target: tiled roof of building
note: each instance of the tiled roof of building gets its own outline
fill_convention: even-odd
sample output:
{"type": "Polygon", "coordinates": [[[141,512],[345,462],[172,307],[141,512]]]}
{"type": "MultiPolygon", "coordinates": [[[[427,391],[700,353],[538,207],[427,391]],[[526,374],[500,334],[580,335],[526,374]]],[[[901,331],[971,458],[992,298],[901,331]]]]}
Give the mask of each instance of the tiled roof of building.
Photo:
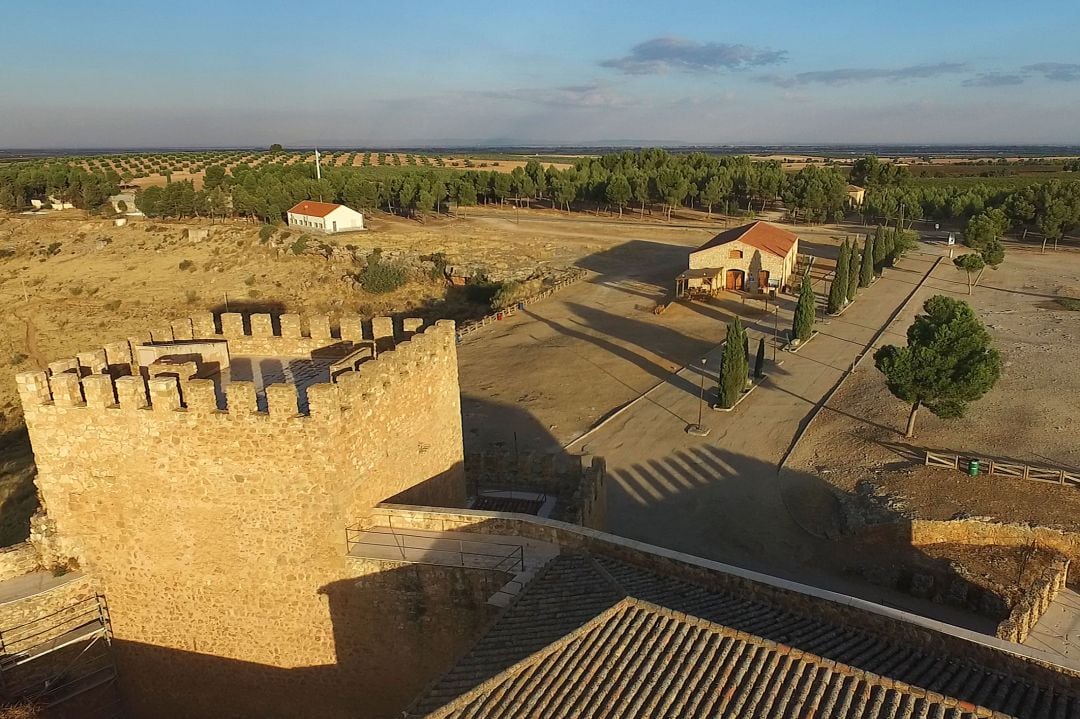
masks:
{"type": "Polygon", "coordinates": [[[306,200],[298,203],[287,212],[291,213],[314,217],[324,217],[341,206],[334,203],[330,203],[306,200]]]}
{"type": "Polygon", "coordinates": [[[1035,719],[1080,716],[1080,695],[1064,689],[1071,677],[1056,683],[1007,674],[914,642],[908,643],[814,616],[800,615],[758,599],[710,590],[604,557],[561,554],[489,631],[412,709],[418,715],[430,712],[430,719],[552,719],[556,717],[685,718],[731,716],[776,719],[792,717],[967,717],[1001,715],[1035,719]]]}
{"type": "Polygon", "coordinates": [[[746,244],[779,257],[786,257],[798,239],[796,234],[762,221],[758,221],[727,230],[718,234],[695,250],[695,252],[713,248],[734,241],[740,241],[746,244]]]}

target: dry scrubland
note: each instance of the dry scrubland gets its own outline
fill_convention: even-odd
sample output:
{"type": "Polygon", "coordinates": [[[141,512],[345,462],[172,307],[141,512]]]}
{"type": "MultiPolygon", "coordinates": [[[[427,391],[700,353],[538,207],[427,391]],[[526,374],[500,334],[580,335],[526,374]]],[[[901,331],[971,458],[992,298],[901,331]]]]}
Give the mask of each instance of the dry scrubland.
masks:
{"type": "Polygon", "coordinates": [[[969,301],[989,330],[1004,362],[1000,382],[960,420],[941,420],[924,408],[920,413],[914,439],[902,437],[908,407],[889,393],[869,357],[832,398],[800,445],[790,465],[817,473],[840,489],[853,494],[861,480],[871,480],[895,511],[933,520],[972,516],[1080,530],[1080,489],[994,476],[971,478],[957,471],[927,468],[922,463],[925,448],[990,458],[1005,459],[1046,467],[1080,468],[1080,411],[1077,399],[1080,395],[1080,311],[1070,310],[1058,300],[1080,297],[1080,251],[1066,250],[1041,254],[1036,250],[1009,246],[1005,263],[998,271],[988,271],[968,298],[965,276],[945,258],[920,293],[877,344],[905,344],[905,331],[925,300],[934,294],[948,294],[969,301]]]}

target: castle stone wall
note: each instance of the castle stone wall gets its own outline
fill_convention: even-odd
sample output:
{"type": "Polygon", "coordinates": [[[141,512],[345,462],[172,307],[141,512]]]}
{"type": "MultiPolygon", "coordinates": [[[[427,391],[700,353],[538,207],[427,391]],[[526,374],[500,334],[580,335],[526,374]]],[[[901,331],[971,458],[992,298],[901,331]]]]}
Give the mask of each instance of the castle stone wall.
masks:
{"type": "MultiPolygon", "coordinates": [[[[346,559],[345,529],[377,503],[406,489],[446,506],[461,506],[465,500],[460,410],[453,322],[439,322],[331,383],[308,386],[306,412],[300,412],[295,386],[267,386],[267,411],[257,411],[253,385],[235,381],[226,387],[227,407],[219,410],[212,380],[124,373],[123,348],[93,365],[59,363],[53,373],[25,373],[16,377],[38,466],[37,482],[53,532],[82,569],[94,577],[109,602],[122,690],[138,716],[192,716],[180,698],[231,659],[237,667],[268,667],[276,670],[336,666],[339,633],[325,589],[357,575],[346,559]],[[153,652],[172,652],[218,660],[192,664],[187,687],[173,687],[170,702],[157,701],[161,691],[140,668],[153,652]]],[[[327,319],[225,315],[218,333],[209,315],[150,331],[150,341],[226,339],[231,354],[311,355],[344,341],[330,336],[327,319]]],[[[340,677],[340,669],[322,674],[363,687],[371,683],[363,676],[340,677]]],[[[275,715],[297,716],[302,704],[281,704],[275,715]]],[[[350,621],[380,621],[377,609],[353,615],[350,621]]],[[[229,715],[251,715],[233,696],[229,715]]],[[[296,689],[294,702],[317,700],[296,689]]],[[[130,339],[128,349],[147,339],[130,339]]]]}

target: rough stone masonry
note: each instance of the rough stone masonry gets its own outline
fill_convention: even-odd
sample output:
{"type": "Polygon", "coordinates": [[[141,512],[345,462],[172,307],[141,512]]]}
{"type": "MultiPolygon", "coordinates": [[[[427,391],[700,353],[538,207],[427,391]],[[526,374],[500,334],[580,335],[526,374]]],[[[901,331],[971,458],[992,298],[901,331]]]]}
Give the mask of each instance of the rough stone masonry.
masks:
{"type": "MultiPolygon", "coordinates": [[[[16,377],[38,468],[37,483],[48,519],[49,536],[35,538],[49,564],[75,563],[92,577],[109,602],[122,694],[135,716],[297,716],[353,716],[366,705],[373,717],[398,700],[392,694],[417,691],[414,668],[432,661],[404,654],[395,668],[376,644],[411,642],[388,622],[402,609],[373,606],[366,588],[381,569],[346,559],[345,527],[359,522],[377,503],[407,491],[408,501],[451,507],[464,505],[465,493],[460,404],[453,322],[441,321],[420,331],[418,320],[406,320],[396,335],[390,318],[378,318],[366,329],[358,317],[343,317],[334,333],[326,317],[224,314],[218,323],[209,313],[52,365],[49,372],[25,372],[16,377]],[[177,372],[153,376],[136,362],[138,346],[174,346],[182,356],[187,342],[225,342],[229,353],[304,359],[344,356],[365,339],[380,346],[380,355],[329,381],[306,387],[306,412],[293,384],[275,384],[265,387],[266,411],[258,411],[253,383],[232,381],[223,389],[182,362],[177,372]]],[[[422,594],[452,593],[464,611],[474,596],[481,607],[488,588],[424,584],[423,569],[402,567],[403,580],[422,594]]],[[[457,621],[444,621],[450,636],[411,637],[420,644],[462,643],[472,630],[468,611],[457,621]]],[[[425,603],[430,607],[451,606],[450,597],[425,603]]]]}

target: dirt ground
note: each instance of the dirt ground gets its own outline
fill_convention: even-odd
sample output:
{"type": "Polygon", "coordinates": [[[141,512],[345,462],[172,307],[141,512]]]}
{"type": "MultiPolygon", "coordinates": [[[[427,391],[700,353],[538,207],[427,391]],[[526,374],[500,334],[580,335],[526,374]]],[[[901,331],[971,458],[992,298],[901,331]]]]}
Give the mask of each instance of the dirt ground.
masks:
{"type": "Polygon", "coordinates": [[[1080,403],[1080,376],[1073,370],[1080,362],[1080,312],[1067,310],[1056,301],[1062,297],[1080,297],[1080,252],[1069,250],[1040,254],[1037,250],[1009,246],[1005,263],[996,272],[988,270],[969,298],[965,276],[945,258],[921,292],[877,344],[905,344],[905,331],[927,297],[943,293],[969,301],[989,330],[1003,359],[1003,374],[997,385],[959,420],[942,420],[923,408],[918,417],[915,438],[906,440],[902,435],[908,408],[885,389],[883,378],[869,359],[843,385],[808,431],[788,466],[818,474],[844,492],[853,492],[860,481],[868,479],[893,498],[897,511],[932,519],[976,516],[1080,530],[1080,489],[987,475],[971,478],[958,471],[924,467],[925,449],[977,457],[1016,461],[1039,467],[1080,469],[1080,403]]]}
{"type": "MultiPolygon", "coordinates": [[[[0,215],[0,296],[9,310],[0,317],[0,544],[25,536],[27,518],[35,502],[32,484],[32,460],[13,383],[16,372],[45,367],[48,362],[208,309],[252,310],[365,315],[401,313],[460,318],[484,312],[485,307],[472,305],[441,282],[419,278],[400,290],[384,295],[365,294],[346,278],[358,268],[354,260],[379,247],[388,259],[411,258],[441,251],[452,265],[499,275],[564,269],[582,258],[597,257],[644,234],[655,234],[689,244],[704,240],[722,222],[687,213],[668,226],[627,217],[623,220],[580,213],[569,216],[549,210],[472,208],[465,218],[410,220],[376,213],[368,217],[369,230],[327,238],[333,252],[295,255],[284,248],[300,235],[294,231],[287,242],[260,243],[257,225],[242,223],[164,222],[132,217],[123,228],[75,210],[31,215],[0,215]],[[187,229],[209,229],[209,238],[199,241],[187,240],[187,229]]],[[[625,249],[615,253],[631,264],[643,262],[625,249]]],[[[512,373],[495,374],[490,381],[503,383],[512,373]]],[[[467,367],[462,371],[483,374],[483,368],[467,367]]],[[[313,235],[311,246],[324,239],[313,235]]],[[[652,309],[648,299],[636,300],[652,309]]],[[[592,421],[587,412],[580,422],[592,421]]]]}

